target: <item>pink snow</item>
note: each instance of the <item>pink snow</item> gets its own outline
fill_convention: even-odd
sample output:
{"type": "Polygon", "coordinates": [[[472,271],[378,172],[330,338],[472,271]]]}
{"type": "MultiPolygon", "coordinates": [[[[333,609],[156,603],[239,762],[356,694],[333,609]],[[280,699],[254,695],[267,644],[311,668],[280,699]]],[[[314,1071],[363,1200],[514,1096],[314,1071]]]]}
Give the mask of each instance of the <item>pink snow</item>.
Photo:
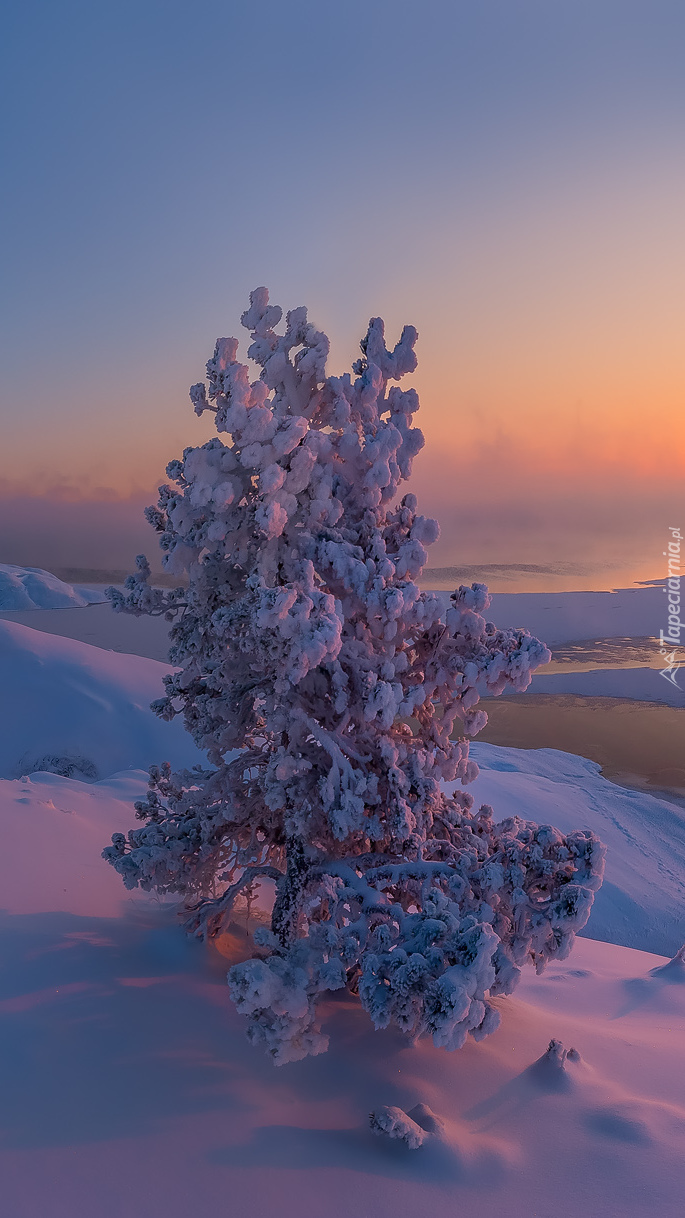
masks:
{"type": "Polygon", "coordinates": [[[105,600],[104,592],[100,590],[76,587],[64,582],[51,573],[39,568],[17,566],[10,564],[0,564],[0,611],[17,611],[41,609],[60,609],[86,606],[105,600]]]}
{"type": "MultiPolygon", "coordinates": [[[[126,892],[99,852],[111,833],[133,824],[132,803],[144,790],[145,774],[130,770],[92,784],[45,773],[0,782],[2,914],[0,918],[0,1047],[3,1081],[0,1103],[2,1210],[13,1218],[184,1218],[227,1211],[249,1218],[349,1218],[350,1213],[374,1218],[447,1217],[475,1211],[484,1218],[607,1218],[680,1217],[685,1183],[685,968],[682,961],[579,938],[570,958],[538,977],[527,969],[515,996],[498,1000],[503,1024],[489,1039],[451,1054],[423,1041],[413,1047],[394,1031],[376,1032],[350,995],[326,1002],[323,1029],[332,1035],[328,1054],[275,1070],[269,1058],[248,1043],[224,979],[228,965],[246,950],[240,925],[210,947],[181,935],[174,906],[126,892]],[[387,1107],[415,1115],[423,1104],[439,1119],[417,1150],[371,1132],[368,1113],[387,1107]],[[559,1041],[564,1049],[547,1054],[550,1041],[559,1041]]],[[[574,782],[601,783],[590,763],[551,752],[523,754],[518,773],[506,769],[518,751],[491,749],[479,783],[496,782],[502,815],[520,799],[549,801],[551,818],[570,814],[574,782]],[[570,790],[568,813],[559,796],[570,790]]],[[[638,816],[615,787],[614,815],[638,816]]]]}
{"type": "Polygon", "coordinates": [[[30,791],[0,868],[10,908],[0,919],[5,965],[0,983],[0,1041],[5,1062],[1,1104],[3,1209],[13,1217],[174,1218],[227,1212],[254,1218],[280,1213],[285,1218],[395,1218],[418,1214],[441,1218],[477,1211],[484,1218],[577,1218],[581,1215],[674,1218],[681,1213],[685,1135],[685,968],[664,969],[666,958],[579,938],[571,958],[537,978],[527,971],[515,997],[499,1000],[503,1024],[489,1039],[450,1055],[424,1040],[412,1048],[396,1031],[377,1032],[348,995],[326,1003],[325,1029],[333,1034],[328,1054],[276,1070],[260,1049],[249,1045],[225,984],[226,966],[244,946],[239,927],[211,947],[183,937],[172,909],[133,895],[113,900],[114,874],[98,857],[88,824],[103,832],[121,824],[129,777],[93,786],[41,774],[29,783],[2,783],[3,827],[14,814],[7,793],[30,791]],[[409,1114],[425,1104],[439,1119],[418,1149],[373,1134],[367,1114],[386,1105],[409,1114]],[[49,854],[64,891],[53,900],[34,856],[51,816],[55,823],[49,854]],[[569,1056],[545,1052],[552,1039],[577,1052],[569,1056]]]}
{"type": "Polygon", "coordinates": [[[179,722],[167,723],[157,719],[149,710],[150,702],[164,694],[163,675],[171,670],[170,664],[108,651],[74,640],[58,637],[12,622],[0,620],[0,679],[3,687],[0,703],[0,777],[17,777],[36,769],[54,769],[62,758],[78,776],[99,778],[128,767],[147,769],[151,763],[171,759],[176,766],[193,765],[204,760],[179,722]]]}

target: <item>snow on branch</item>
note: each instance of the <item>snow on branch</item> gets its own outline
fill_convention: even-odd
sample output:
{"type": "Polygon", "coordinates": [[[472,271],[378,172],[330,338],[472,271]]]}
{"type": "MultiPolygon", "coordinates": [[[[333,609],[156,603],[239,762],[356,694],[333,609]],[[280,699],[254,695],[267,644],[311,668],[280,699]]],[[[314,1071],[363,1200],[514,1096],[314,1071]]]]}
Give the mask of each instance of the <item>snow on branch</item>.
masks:
{"type": "Polygon", "coordinates": [[[450,1049],[493,1031],[499,1018],[490,998],[511,992],[526,960],[538,967],[565,956],[586,920],[603,872],[603,848],[589,832],[569,834],[514,818],[497,824],[489,807],[475,809],[468,793],[445,794],[444,783],[469,783],[478,773],[467,743],[488,718],[478,707],[481,695],[523,690],[550,652],[524,630],[500,630],[488,619],[489,597],[485,585],[458,588],[443,622],[437,597],[416,583],[439,531],[436,521],[420,516],[415,495],[398,493],[424,440],[412,419],[419,407],[417,392],[398,383],[416,368],[416,331],[408,325],[390,350],[380,318],[372,319],[351,375],[327,376],[328,338],[309,322],[304,307],[282,314],[263,287],[253,292],[241,322],[250,333],[249,365],[238,361],[238,340],[221,337],[191,398],[195,413],[213,412],[218,435],[170,462],[157,506],[146,511],[163,552],[163,567],[180,579],[171,592],[150,587],[150,564],[141,556],[124,592],[108,592],[116,611],[166,615],[172,620],[170,660],[176,666],[155,709],[165,719],[180,714],[198,746],[208,754],[208,769],[175,773],[169,765],[151,769],[149,797],[136,808],[143,826],[116,837],[104,853],[129,886],[185,894],[192,933],[215,935],[228,920],[236,895],[266,876],[277,881],[270,929],[257,932],[259,956],[232,967],[228,980],[235,1003],[248,1019],[249,1034],[282,1063],[326,1048],[315,1010],[320,994],[348,986],[379,1028],[394,1022],[411,1037],[428,1035],[450,1049]]]}

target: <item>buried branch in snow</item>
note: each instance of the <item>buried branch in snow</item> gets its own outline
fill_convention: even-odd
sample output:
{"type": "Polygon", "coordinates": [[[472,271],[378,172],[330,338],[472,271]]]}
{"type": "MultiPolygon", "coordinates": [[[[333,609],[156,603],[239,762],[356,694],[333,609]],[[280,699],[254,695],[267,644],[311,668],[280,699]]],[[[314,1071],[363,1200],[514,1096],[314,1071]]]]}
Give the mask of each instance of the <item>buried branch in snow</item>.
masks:
{"type": "Polygon", "coordinates": [[[371,1112],[369,1119],[371,1129],[374,1133],[403,1141],[409,1149],[417,1149],[423,1144],[426,1135],[424,1129],[401,1108],[393,1106],[383,1106],[371,1112]]]}
{"type": "Polygon", "coordinates": [[[437,1139],[443,1139],[445,1132],[445,1122],[424,1103],[417,1103],[408,1113],[396,1106],[382,1106],[369,1113],[369,1123],[372,1131],[378,1135],[386,1136],[391,1139],[403,1141],[409,1149],[417,1149],[431,1136],[437,1139]]]}
{"type": "Polygon", "coordinates": [[[215,934],[228,922],[234,900],[264,877],[277,880],[271,927],[255,934],[260,954],[229,970],[232,999],[249,1020],[249,1035],[282,1063],[326,1048],[315,1014],[318,996],[347,986],[380,1029],[394,1023],[410,1036],[431,1035],[436,1045],[452,1049],[492,1031],[500,1019],[489,998],[512,991],[526,960],[541,970],[549,959],[566,957],[575,933],[585,925],[603,870],[603,849],[591,832],[563,833],[516,818],[496,824],[490,807],[475,808],[469,793],[445,794],[441,783],[475,778],[468,742],[486,723],[479,694],[523,690],[550,652],[524,630],[499,630],[485,617],[490,601],[484,584],[458,588],[443,623],[436,595],[420,591],[416,582],[439,527],[418,513],[415,495],[396,496],[424,439],[411,422],[419,404],[416,392],[396,384],[416,367],[416,331],[407,325],[394,349],[387,349],[382,320],[372,318],[352,375],[326,376],[327,338],[310,324],[302,307],[287,314],[284,332],[277,333],[282,311],[258,288],[241,322],[252,333],[248,355],[261,370],[256,381],[237,359],[237,340],[219,339],[204,382],[190,389],[195,411],[214,413],[218,436],[170,463],[157,507],[146,512],[162,546],[164,567],[189,583],[170,592],[150,587],[148,562],[142,555],[125,593],[108,590],[115,610],[173,618],[170,659],[180,670],[166,678],[166,697],[153,706],[164,719],[181,714],[197,745],[208,753],[207,769],[174,773],[169,765],[151,769],[149,796],[137,809],[142,825],[104,851],[128,886],[184,894],[190,904],[188,928],[201,936],[215,934]]]}

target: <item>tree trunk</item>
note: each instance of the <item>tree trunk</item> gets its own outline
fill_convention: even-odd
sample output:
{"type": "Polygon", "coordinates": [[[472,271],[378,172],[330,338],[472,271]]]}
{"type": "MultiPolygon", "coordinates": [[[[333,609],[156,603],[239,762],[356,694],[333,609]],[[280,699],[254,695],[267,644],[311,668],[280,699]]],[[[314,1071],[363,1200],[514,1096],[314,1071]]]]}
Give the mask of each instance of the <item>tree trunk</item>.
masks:
{"type": "Polygon", "coordinates": [[[286,840],[286,873],[277,885],[277,894],[272,913],[271,929],[284,947],[288,947],[296,935],[301,896],[311,867],[311,862],[306,853],[302,839],[291,837],[286,840]]]}

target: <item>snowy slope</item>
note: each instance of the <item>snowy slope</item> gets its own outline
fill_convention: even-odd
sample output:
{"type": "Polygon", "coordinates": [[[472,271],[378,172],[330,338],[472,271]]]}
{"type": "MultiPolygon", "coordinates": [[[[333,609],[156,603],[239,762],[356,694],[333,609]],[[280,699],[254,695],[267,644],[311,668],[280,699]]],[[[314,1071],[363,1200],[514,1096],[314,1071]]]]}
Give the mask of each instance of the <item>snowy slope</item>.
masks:
{"type": "MultiPolygon", "coordinates": [[[[327,1054],[279,1069],[245,1040],[243,1022],[230,1004],[224,973],[237,948],[237,935],[209,949],[182,936],[171,911],[133,900],[120,918],[95,894],[78,911],[0,916],[0,1164],[4,1213],[13,1218],[183,1218],[226,1213],[248,1218],[415,1218],[477,1213],[481,1218],[645,1218],[681,1218],[684,1181],[685,986],[682,966],[664,972],[665,958],[580,939],[571,958],[538,978],[529,970],[515,996],[499,1001],[503,1024],[491,1038],[450,1055],[425,1042],[412,1047],[396,1032],[376,1032],[351,997],[330,1001],[324,1019],[333,1044],[327,1054]],[[370,1133],[368,1113],[389,1104],[410,1112],[418,1102],[430,1107],[443,1127],[416,1151],[370,1133]],[[552,1038],[577,1051],[563,1066],[544,1054],[552,1038]]],[[[64,855],[57,856],[76,900],[78,884],[64,855]]],[[[39,887],[27,865],[24,876],[40,907],[39,887]]]]}
{"type": "MultiPolygon", "coordinates": [[[[0,1163],[3,1213],[13,1218],[182,1218],[228,1212],[246,1218],[409,1218],[476,1213],[482,1218],[645,1218],[680,1218],[685,1184],[685,967],[659,956],[588,939],[578,940],[571,958],[537,978],[530,969],[513,997],[498,1001],[503,1023],[494,1036],[451,1055],[424,1041],[412,1047],[395,1031],[377,1033],[351,997],[333,997],[323,1013],[332,1044],[327,1054],[278,1069],[247,1040],[224,983],[228,963],[247,951],[240,926],[211,947],[182,936],[174,907],[126,890],[99,854],[112,833],[134,824],[132,805],[145,788],[145,773],[130,770],[93,784],[45,773],[0,783],[0,1076],[0,1163]],[[438,1127],[417,1150],[371,1133],[367,1114],[389,1105],[410,1113],[421,1102],[438,1116],[438,1127]],[[564,1062],[544,1052],[553,1038],[578,1051],[564,1062]]],[[[587,932],[679,944],[683,928],[684,820],[676,807],[604,781],[592,762],[553,750],[526,751],[475,744],[481,775],[471,789],[478,800],[492,802],[498,816],[516,813],[562,826],[594,827],[609,845],[608,877],[587,932]]],[[[124,710],[138,698],[138,732],[167,729],[144,709],[165,666],[72,643],[4,623],[0,629],[16,695],[29,682],[86,733],[89,720],[78,699],[99,719],[109,749],[132,750],[136,743],[124,710]]],[[[40,715],[33,722],[35,745],[44,740],[40,715]]],[[[53,731],[57,713],[43,721],[53,731]]]]}
{"type": "Polygon", "coordinates": [[[685,942],[685,810],[641,791],[622,788],[602,777],[599,765],[582,757],[552,749],[524,750],[474,742],[471,753],[482,773],[468,789],[478,803],[491,803],[498,821],[511,814],[559,827],[564,833],[575,828],[593,830],[607,846],[606,878],[595,901],[586,933],[594,938],[671,955],[685,942]]]}
{"type": "Polygon", "coordinates": [[[81,607],[105,601],[104,591],[82,587],[76,588],[64,582],[49,572],[38,568],[16,566],[8,564],[0,564],[0,611],[17,611],[37,609],[59,609],[81,607]]]}
{"type": "MultiPolygon", "coordinates": [[[[75,781],[59,787],[60,796],[45,796],[63,807],[66,791],[86,809],[88,786],[76,779],[103,778],[125,769],[146,769],[151,763],[169,759],[175,766],[188,766],[204,760],[179,722],[165,723],[151,713],[148,704],[162,693],[162,677],[169,666],[137,656],[123,655],[0,621],[0,678],[4,694],[0,704],[0,775],[9,778],[42,770],[56,771],[75,781]]],[[[603,778],[595,762],[551,749],[521,750],[474,742],[472,754],[481,767],[481,776],[470,789],[477,801],[493,804],[497,820],[513,813],[567,830],[584,827],[598,833],[609,849],[605,883],[595,904],[588,930],[596,938],[671,955],[685,938],[685,815],[681,808],[645,793],[623,789],[603,778]]],[[[98,816],[97,840],[100,849],[120,826],[98,816]]],[[[133,825],[132,803],[140,794],[130,797],[127,828],[133,825]]],[[[93,786],[94,799],[104,784],[93,786]]],[[[34,773],[32,791],[39,779],[34,773]]]]}
{"type": "Polygon", "coordinates": [[[136,656],[123,655],[0,620],[0,776],[13,777],[36,770],[48,770],[89,778],[100,778],[128,767],[147,768],[151,763],[169,760],[176,766],[189,766],[204,760],[179,722],[165,723],[149,712],[150,701],[163,695],[162,678],[170,666],[136,656]]]}
{"type": "Polygon", "coordinates": [[[0,779],[0,821],[3,849],[0,865],[0,909],[11,915],[66,912],[81,915],[96,912],[101,917],[116,917],[131,900],[118,875],[101,858],[102,849],[109,841],[113,832],[125,832],[135,824],[134,802],[145,796],[148,774],[140,770],[127,770],[94,784],[42,772],[13,781],[0,779]]]}
{"type": "MultiPolygon", "coordinates": [[[[622,666],[625,658],[636,653],[627,640],[641,639],[640,654],[644,654],[644,639],[657,635],[661,626],[662,593],[660,587],[611,593],[496,594],[488,614],[500,626],[524,626],[553,647],[561,647],[569,642],[615,638],[627,641],[616,653],[622,666]]],[[[167,654],[169,624],[162,618],[133,617],[113,613],[108,604],[99,604],[85,615],[73,609],[20,614],[12,619],[35,628],[121,651],[130,652],[162,660],[167,654]]],[[[655,669],[654,678],[645,671],[626,689],[627,677],[617,676],[603,664],[602,674],[611,672],[611,676],[585,674],[591,679],[569,692],[592,693],[592,682],[616,681],[617,694],[606,695],[653,700],[650,691],[659,691],[663,683],[668,698],[668,686],[655,669]]],[[[440,590],[437,595],[446,607],[449,603],[449,593],[440,590]]],[[[542,672],[534,681],[548,680],[551,675],[542,672]]],[[[642,659],[635,662],[632,671],[638,672],[642,659]]],[[[586,662],[585,669],[594,667],[586,662]]]]}
{"type": "MultiPolygon", "coordinates": [[[[596,763],[552,749],[517,750],[476,743],[472,749],[482,774],[469,789],[478,803],[492,803],[497,820],[513,814],[564,829],[585,828],[595,831],[608,847],[605,881],[595,901],[586,933],[593,938],[672,955],[685,940],[685,813],[681,808],[641,792],[626,790],[602,778],[596,763]]],[[[126,831],[136,824],[132,804],[144,795],[147,774],[134,768],[93,784],[45,773],[35,773],[23,780],[0,782],[0,824],[9,860],[29,852],[32,838],[42,843],[39,859],[41,909],[67,909],[70,897],[64,890],[61,874],[54,872],[52,859],[62,850],[81,860],[78,884],[96,873],[111,912],[118,910],[125,891],[117,874],[98,857],[114,831],[126,831]]],[[[13,865],[0,872],[1,906],[26,913],[22,882],[13,865]]]]}

